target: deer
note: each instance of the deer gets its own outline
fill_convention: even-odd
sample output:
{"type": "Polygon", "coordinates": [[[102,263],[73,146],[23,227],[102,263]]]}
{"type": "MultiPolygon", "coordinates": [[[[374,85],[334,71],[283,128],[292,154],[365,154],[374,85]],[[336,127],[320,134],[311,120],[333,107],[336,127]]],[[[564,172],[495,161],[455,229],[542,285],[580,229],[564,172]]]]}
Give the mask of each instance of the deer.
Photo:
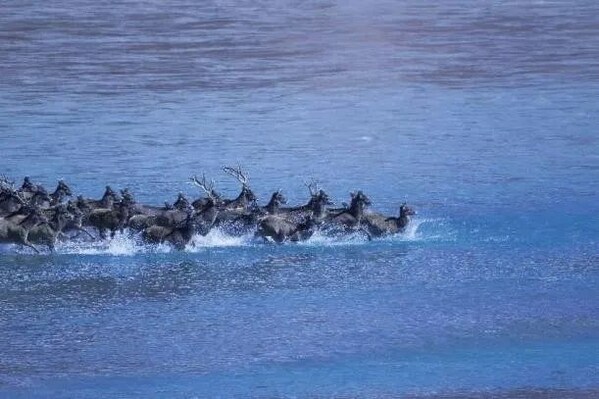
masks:
{"type": "Polygon", "coordinates": [[[150,206],[141,204],[137,204],[132,195],[126,189],[122,191],[123,198],[131,203],[129,219],[128,218],[127,225],[131,231],[142,231],[148,227],[156,223],[156,219],[158,215],[161,215],[170,211],[174,211],[174,208],[169,203],[165,201],[165,206],[163,207],[150,206]]]}
{"type": "Polygon", "coordinates": [[[219,226],[235,234],[239,233],[240,228],[245,229],[245,225],[238,223],[239,218],[250,213],[255,205],[257,198],[249,186],[249,178],[246,172],[245,173],[239,165],[237,168],[226,166],[222,168],[225,173],[235,178],[242,186],[240,193],[237,198],[231,200],[227,199],[221,199],[217,205],[219,211],[216,218],[215,225],[219,226]]]}
{"type": "Polygon", "coordinates": [[[287,201],[286,197],[282,194],[282,190],[280,189],[271,195],[270,201],[267,204],[267,205],[259,209],[261,212],[267,214],[274,215],[278,214],[280,209],[281,209],[281,205],[286,205],[287,201]]]}
{"type": "Polygon", "coordinates": [[[64,236],[63,230],[71,219],[71,215],[67,209],[66,205],[61,205],[55,208],[54,214],[51,219],[47,219],[43,222],[35,226],[30,229],[28,237],[31,242],[35,244],[41,244],[46,245],[51,252],[53,252],[55,248],[55,243],[60,236],[64,236]]]}
{"type": "Polygon", "coordinates": [[[280,208],[279,212],[287,217],[290,217],[294,219],[305,217],[307,215],[313,215],[316,220],[322,220],[326,215],[327,211],[326,207],[333,204],[328,195],[324,190],[320,188],[316,180],[312,180],[309,182],[304,182],[304,184],[308,190],[310,198],[306,204],[294,207],[286,208],[280,208]]]}
{"type": "Polygon", "coordinates": [[[37,253],[40,251],[33,245],[29,239],[30,230],[39,224],[47,222],[47,220],[43,214],[36,209],[31,209],[31,211],[27,217],[18,224],[6,220],[0,219],[0,243],[10,243],[19,244],[31,248],[37,253]]]}
{"type": "Polygon", "coordinates": [[[259,222],[255,236],[261,237],[266,241],[273,241],[277,243],[282,243],[288,241],[292,241],[293,242],[307,240],[313,235],[318,225],[317,221],[313,218],[309,216],[305,218],[303,222],[295,222],[276,216],[267,216],[259,222]]]}
{"type": "Polygon", "coordinates": [[[41,186],[27,197],[25,197],[22,191],[14,189],[14,182],[10,181],[5,176],[0,179],[1,192],[0,197],[0,214],[6,215],[18,211],[23,205],[30,205],[36,207],[49,207],[51,199],[45,189],[41,186]]]}
{"type": "Polygon", "coordinates": [[[228,166],[223,167],[223,171],[237,180],[242,186],[241,191],[237,198],[230,200],[222,200],[222,206],[228,210],[246,210],[256,202],[257,198],[249,186],[249,175],[243,171],[240,165],[237,166],[239,167],[235,168],[228,166]]]}
{"type": "Polygon", "coordinates": [[[51,205],[52,199],[46,190],[46,189],[40,186],[39,190],[33,193],[29,200],[29,204],[33,206],[37,206],[43,208],[49,208],[51,205]]]}
{"type": "Polygon", "coordinates": [[[62,203],[64,199],[71,196],[72,192],[69,186],[62,179],[59,180],[56,188],[54,192],[50,194],[50,206],[54,206],[62,203]]]}
{"type": "Polygon", "coordinates": [[[29,201],[25,199],[19,191],[14,188],[14,181],[9,180],[5,175],[0,178],[0,215],[4,216],[12,214],[19,211],[23,206],[27,205],[29,201]]]}
{"type": "Polygon", "coordinates": [[[17,190],[21,195],[24,199],[28,200],[36,193],[41,190],[45,190],[42,185],[36,184],[32,182],[29,176],[26,176],[23,181],[21,187],[17,190]]]}
{"type": "Polygon", "coordinates": [[[283,194],[281,188],[271,195],[271,197],[267,205],[261,207],[257,207],[248,212],[243,214],[232,220],[233,223],[240,224],[246,228],[256,226],[261,220],[270,215],[278,215],[282,205],[286,204],[287,200],[283,194]]]}
{"type": "Polygon", "coordinates": [[[174,246],[177,250],[183,250],[185,247],[191,240],[196,230],[196,219],[192,210],[188,210],[186,219],[175,226],[170,227],[155,225],[149,227],[143,230],[142,237],[146,242],[153,244],[158,244],[167,242],[174,246]]]}
{"type": "Polygon", "coordinates": [[[312,216],[315,221],[322,221],[327,215],[327,206],[333,205],[333,203],[326,192],[320,188],[318,182],[312,179],[310,182],[304,182],[304,184],[308,189],[310,196],[309,202],[301,206],[286,208],[279,208],[278,213],[285,217],[295,221],[300,220],[308,216],[312,216]]]}
{"type": "Polygon", "coordinates": [[[351,199],[349,207],[340,211],[340,212],[329,217],[329,222],[351,228],[354,227],[359,226],[362,221],[366,208],[371,205],[370,199],[360,190],[355,193],[350,193],[351,199]]]}
{"type": "Polygon", "coordinates": [[[118,230],[122,233],[127,225],[129,218],[131,209],[133,205],[130,198],[125,198],[112,206],[112,208],[98,208],[93,210],[89,215],[87,222],[90,225],[96,228],[99,232],[102,239],[106,239],[106,230],[111,231],[111,238],[114,238],[117,230],[118,230]]]}
{"type": "Polygon", "coordinates": [[[411,220],[410,216],[416,215],[416,211],[404,202],[400,207],[398,217],[386,217],[383,215],[371,213],[365,214],[363,222],[366,228],[372,236],[380,236],[403,233],[411,220]]]}
{"type": "Polygon", "coordinates": [[[187,210],[192,208],[191,204],[185,195],[181,192],[179,192],[176,201],[172,204],[172,208],[176,209],[180,211],[187,211],[187,210]]]}
{"type": "Polygon", "coordinates": [[[108,184],[105,188],[104,194],[100,200],[88,200],[89,206],[93,209],[111,209],[120,199],[118,195],[108,184]]]}
{"type": "Polygon", "coordinates": [[[310,192],[311,198],[308,204],[304,207],[292,208],[283,212],[267,216],[259,221],[256,235],[262,237],[266,240],[272,240],[276,242],[293,241],[298,241],[307,239],[311,237],[316,229],[320,226],[326,217],[327,213],[326,206],[331,205],[331,201],[325,191],[318,188],[317,183],[313,182],[306,185],[310,192]]]}
{"type": "Polygon", "coordinates": [[[83,223],[86,217],[86,212],[77,206],[76,202],[70,201],[67,204],[67,210],[70,215],[70,217],[63,229],[63,233],[64,232],[74,231],[80,233],[84,233],[91,239],[95,238],[92,234],[83,227],[83,223]]]}
{"type": "Polygon", "coordinates": [[[126,189],[121,192],[124,199],[126,195],[133,205],[131,209],[131,215],[128,224],[131,229],[135,231],[140,231],[152,225],[156,224],[166,226],[174,225],[185,219],[187,211],[191,209],[191,205],[183,193],[179,193],[177,199],[172,205],[166,202],[164,207],[149,206],[137,204],[131,194],[126,189]]]}
{"type": "Polygon", "coordinates": [[[204,236],[207,235],[216,222],[220,212],[219,205],[221,199],[216,197],[214,187],[215,183],[212,179],[209,183],[203,173],[202,178],[198,179],[196,175],[191,178],[192,183],[204,191],[206,195],[206,200],[200,209],[194,207],[196,211],[196,229],[198,233],[204,236]]]}
{"type": "Polygon", "coordinates": [[[370,199],[360,190],[355,193],[350,193],[351,197],[351,201],[350,205],[342,210],[327,217],[327,230],[330,232],[335,232],[340,229],[344,232],[349,232],[356,231],[364,233],[368,240],[372,240],[372,235],[363,223],[366,208],[371,205],[370,199]]]}

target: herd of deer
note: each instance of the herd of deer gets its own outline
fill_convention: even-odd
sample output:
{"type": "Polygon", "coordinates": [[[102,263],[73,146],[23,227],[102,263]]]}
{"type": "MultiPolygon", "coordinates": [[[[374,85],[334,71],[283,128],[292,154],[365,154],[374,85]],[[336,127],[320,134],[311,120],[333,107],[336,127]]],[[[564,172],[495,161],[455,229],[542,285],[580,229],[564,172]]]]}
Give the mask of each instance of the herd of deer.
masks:
{"type": "Polygon", "coordinates": [[[132,234],[138,234],[147,243],[168,243],[179,249],[183,249],[195,234],[205,235],[216,226],[230,234],[246,234],[254,230],[256,236],[268,241],[278,242],[307,240],[318,230],[333,234],[359,232],[366,235],[367,239],[403,232],[415,212],[404,203],[398,217],[391,217],[367,210],[371,202],[362,191],[351,193],[351,204],[338,208],[330,208],[332,203],[325,191],[319,188],[316,182],[306,183],[311,197],[304,206],[286,207],[286,199],[280,190],[275,192],[265,206],[259,206],[255,195],[250,188],[247,174],[239,167],[224,167],[223,171],[237,180],[241,185],[241,192],[236,199],[225,199],[214,190],[214,180],[208,181],[204,175],[200,178],[194,176],[190,180],[204,192],[204,197],[191,202],[180,192],[174,204],[166,203],[162,206],[151,206],[138,203],[128,189],[121,190],[120,195],[107,186],[101,200],[88,199],[81,196],[68,200],[72,193],[68,185],[61,179],[54,192],[50,193],[40,185],[34,183],[26,176],[20,189],[14,186],[14,182],[3,176],[0,180],[0,243],[20,244],[39,252],[35,245],[45,245],[52,251],[59,240],[84,239],[96,239],[90,228],[102,239],[106,239],[109,232],[112,238],[118,232],[128,231],[132,234]]]}

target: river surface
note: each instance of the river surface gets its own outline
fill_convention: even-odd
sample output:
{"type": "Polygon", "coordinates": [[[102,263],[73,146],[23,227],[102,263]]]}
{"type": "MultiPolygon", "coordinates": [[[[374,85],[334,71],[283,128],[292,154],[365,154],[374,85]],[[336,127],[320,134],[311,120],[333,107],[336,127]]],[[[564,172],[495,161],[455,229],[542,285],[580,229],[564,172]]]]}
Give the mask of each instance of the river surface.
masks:
{"type": "Polygon", "coordinates": [[[26,175],[50,187],[63,177],[77,193],[100,198],[105,185],[130,188],[141,201],[160,204],[180,191],[199,196],[188,176],[205,171],[229,197],[240,188],[219,169],[226,164],[243,163],[262,202],[279,187],[294,204],[306,201],[305,180],[315,176],[339,205],[355,188],[368,192],[376,209],[393,215],[404,200],[419,211],[407,234],[367,243],[359,237],[336,239],[317,236],[299,245],[266,245],[214,231],[183,252],[146,247],[125,236],[97,244],[62,244],[55,254],[36,255],[11,245],[0,247],[0,398],[398,397],[516,396],[521,397],[599,397],[599,4],[595,1],[323,1],[226,1],[2,0],[0,18],[0,172],[19,179],[26,175]]]}

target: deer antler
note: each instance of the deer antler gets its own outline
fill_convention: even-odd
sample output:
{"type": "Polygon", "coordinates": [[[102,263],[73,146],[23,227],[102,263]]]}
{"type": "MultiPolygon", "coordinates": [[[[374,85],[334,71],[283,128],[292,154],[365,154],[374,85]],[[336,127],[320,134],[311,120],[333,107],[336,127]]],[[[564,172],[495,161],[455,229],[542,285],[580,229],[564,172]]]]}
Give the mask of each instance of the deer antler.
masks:
{"type": "Polygon", "coordinates": [[[223,171],[233,177],[237,180],[244,186],[248,186],[249,184],[249,178],[248,174],[243,171],[240,164],[238,164],[237,168],[235,168],[228,166],[223,167],[223,171]]]}
{"type": "Polygon", "coordinates": [[[16,191],[14,187],[14,180],[10,180],[5,174],[1,174],[3,175],[0,175],[0,188],[4,190],[16,191]]]}
{"type": "Polygon", "coordinates": [[[9,191],[10,189],[13,196],[14,196],[22,206],[26,206],[30,204],[28,203],[31,201],[26,200],[19,191],[15,189],[13,185],[12,184],[8,187],[9,191]]]}
{"type": "Polygon", "coordinates": [[[307,187],[311,196],[316,196],[318,193],[319,188],[318,183],[319,182],[314,179],[311,179],[309,183],[306,181],[304,181],[304,185],[307,187]]]}
{"type": "Polygon", "coordinates": [[[195,185],[199,187],[206,193],[209,198],[214,199],[213,192],[215,182],[216,181],[212,180],[208,183],[206,179],[204,172],[202,175],[202,179],[200,180],[195,176],[191,177],[191,180],[194,184],[195,185]]]}
{"type": "Polygon", "coordinates": [[[14,181],[9,179],[6,175],[2,174],[1,176],[0,174],[0,189],[8,191],[24,206],[28,204],[28,202],[14,186],[14,181]]]}

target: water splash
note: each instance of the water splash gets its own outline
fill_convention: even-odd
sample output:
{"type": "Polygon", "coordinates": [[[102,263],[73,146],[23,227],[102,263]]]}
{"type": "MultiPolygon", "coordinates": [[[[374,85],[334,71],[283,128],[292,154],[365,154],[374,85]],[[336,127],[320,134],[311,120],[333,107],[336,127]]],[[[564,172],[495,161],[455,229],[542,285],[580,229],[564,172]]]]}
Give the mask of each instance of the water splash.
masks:
{"type": "MultiPolygon", "coordinates": [[[[413,219],[408,227],[404,232],[382,237],[375,238],[371,241],[396,242],[423,242],[446,241],[454,241],[456,233],[448,227],[445,219],[437,218],[423,218],[421,219],[413,219]],[[426,225],[426,229],[422,228],[426,225]]],[[[303,242],[298,243],[298,245],[313,246],[340,246],[367,245],[370,241],[364,232],[341,233],[333,234],[322,231],[317,231],[311,238],[303,242]]]]}
{"type": "Polygon", "coordinates": [[[307,240],[302,242],[298,242],[297,245],[308,246],[313,246],[317,247],[322,246],[339,246],[362,245],[368,242],[368,240],[365,234],[361,232],[355,232],[347,234],[328,234],[322,231],[317,231],[307,240]]]}
{"type": "MultiPolygon", "coordinates": [[[[95,255],[128,256],[132,256],[143,253],[167,253],[175,251],[173,247],[167,243],[157,244],[149,244],[145,243],[137,236],[132,235],[129,231],[122,233],[117,233],[114,238],[97,241],[72,241],[61,243],[56,246],[56,252],[60,254],[95,255]]],[[[230,247],[241,247],[253,244],[253,234],[248,234],[240,236],[229,235],[218,229],[213,229],[206,236],[194,235],[184,251],[192,253],[201,252],[207,248],[230,247]]]]}
{"type": "Polygon", "coordinates": [[[239,236],[229,235],[219,229],[212,229],[206,236],[196,235],[192,238],[190,243],[186,246],[185,251],[190,252],[198,252],[206,248],[219,247],[240,247],[252,245],[253,241],[253,233],[249,233],[239,236]]]}
{"type": "Polygon", "coordinates": [[[385,238],[384,239],[396,241],[424,241],[428,242],[435,241],[455,241],[456,239],[457,233],[448,222],[448,220],[443,218],[416,218],[411,220],[411,222],[403,233],[396,234],[385,238]]]}
{"type": "Polygon", "coordinates": [[[117,233],[114,238],[96,241],[72,241],[61,243],[56,246],[56,252],[60,254],[96,255],[131,256],[141,253],[148,252],[157,252],[161,253],[171,251],[170,246],[166,245],[145,245],[127,232],[122,233],[117,233]]]}
{"type": "MultiPolygon", "coordinates": [[[[126,231],[122,233],[117,233],[114,238],[94,241],[79,241],[75,240],[56,244],[56,254],[81,255],[133,256],[146,253],[168,253],[176,251],[170,244],[146,244],[137,236],[126,231]]],[[[456,233],[452,230],[445,219],[421,218],[423,219],[413,219],[405,232],[380,238],[375,238],[374,241],[395,242],[415,242],[454,241],[456,233]]],[[[240,235],[231,235],[219,229],[213,229],[206,236],[195,235],[183,252],[198,253],[211,248],[240,248],[260,245],[262,240],[254,237],[253,231],[240,235]]],[[[319,230],[308,240],[297,243],[286,243],[282,245],[293,245],[317,247],[368,245],[369,241],[366,235],[362,232],[336,234],[319,230]]],[[[32,250],[14,245],[2,246],[2,252],[26,254],[33,254],[32,250]]]]}

